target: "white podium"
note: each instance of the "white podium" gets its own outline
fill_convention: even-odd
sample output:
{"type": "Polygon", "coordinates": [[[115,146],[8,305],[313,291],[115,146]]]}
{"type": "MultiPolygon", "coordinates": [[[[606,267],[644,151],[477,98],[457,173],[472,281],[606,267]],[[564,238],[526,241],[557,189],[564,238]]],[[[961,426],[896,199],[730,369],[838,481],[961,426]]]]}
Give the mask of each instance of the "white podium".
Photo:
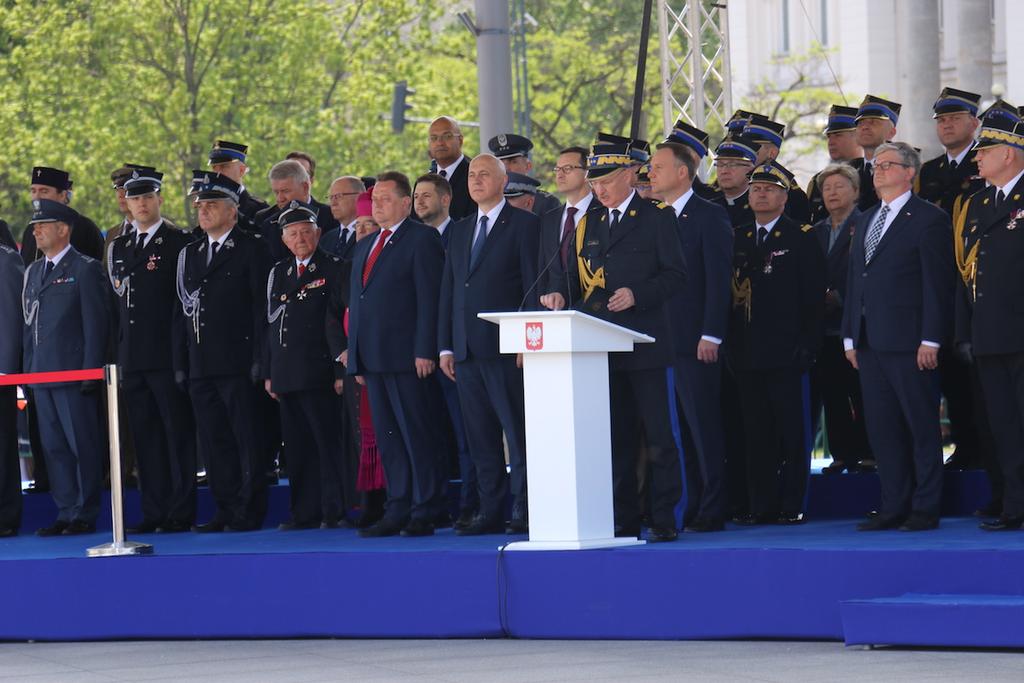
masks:
{"type": "Polygon", "coordinates": [[[653,343],[654,338],[577,311],[482,313],[478,317],[498,324],[501,353],[522,353],[525,389],[526,447],[530,541],[508,544],[507,550],[570,550],[630,546],[644,543],[637,539],[614,537],[610,426],[608,352],[632,352],[635,343],[653,343]]]}

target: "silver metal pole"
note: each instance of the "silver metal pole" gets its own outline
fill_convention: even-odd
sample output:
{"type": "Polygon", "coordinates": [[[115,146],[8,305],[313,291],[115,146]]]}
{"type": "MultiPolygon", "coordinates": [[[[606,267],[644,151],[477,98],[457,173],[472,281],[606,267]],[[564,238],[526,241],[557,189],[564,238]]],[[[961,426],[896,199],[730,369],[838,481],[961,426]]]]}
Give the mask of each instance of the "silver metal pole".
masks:
{"type": "Polygon", "coordinates": [[[513,131],[512,75],[510,47],[510,21],[509,0],[476,0],[478,89],[481,148],[485,148],[488,140],[496,135],[513,131]]]}
{"type": "Polygon", "coordinates": [[[105,379],[107,402],[109,441],[111,503],[113,534],[112,543],[87,548],[87,557],[98,557],[149,554],[153,553],[153,546],[148,544],[126,541],[125,536],[123,514],[123,494],[120,449],[118,386],[119,388],[119,373],[116,365],[106,365],[105,370],[105,379]]]}

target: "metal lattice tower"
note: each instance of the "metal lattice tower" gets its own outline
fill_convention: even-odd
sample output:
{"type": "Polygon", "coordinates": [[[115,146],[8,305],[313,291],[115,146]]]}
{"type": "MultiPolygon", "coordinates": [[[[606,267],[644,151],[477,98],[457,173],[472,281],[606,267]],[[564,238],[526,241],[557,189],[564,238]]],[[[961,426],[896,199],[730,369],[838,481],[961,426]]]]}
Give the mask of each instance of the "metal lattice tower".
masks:
{"type": "Polygon", "coordinates": [[[664,133],[668,135],[678,117],[703,130],[710,126],[723,128],[732,113],[732,102],[727,13],[725,3],[705,0],[658,0],[658,17],[664,133]]]}

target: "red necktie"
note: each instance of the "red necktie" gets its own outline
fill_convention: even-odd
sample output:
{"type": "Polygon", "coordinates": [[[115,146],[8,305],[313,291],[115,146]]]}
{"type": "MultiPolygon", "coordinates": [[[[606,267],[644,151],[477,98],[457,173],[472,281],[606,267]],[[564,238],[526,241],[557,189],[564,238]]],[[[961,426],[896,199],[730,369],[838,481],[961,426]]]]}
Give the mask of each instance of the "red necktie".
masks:
{"type": "Polygon", "coordinates": [[[301,263],[299,263],[297,268],[298,274],[298,278],[301,278],[304,274],[306,270],[306,265],[301,263]]]}
{"type": "Polygon", "coordinates": [[[390,229],[383,229],[377,242],[374,246],[367,259],[364,268],[363,277],[362,281],[364,288],[368,280],[376,262],[381,252],[392,232],[390,229]]]}
{"type": "Polygon", "coordinates": [[[577,207],[568,207],[566,211],[567,214],[561,237],[561,260],[564,271],[567,267],[569,243],[568,235],[575,227],[575,215],[578,211],[577,207]]]}

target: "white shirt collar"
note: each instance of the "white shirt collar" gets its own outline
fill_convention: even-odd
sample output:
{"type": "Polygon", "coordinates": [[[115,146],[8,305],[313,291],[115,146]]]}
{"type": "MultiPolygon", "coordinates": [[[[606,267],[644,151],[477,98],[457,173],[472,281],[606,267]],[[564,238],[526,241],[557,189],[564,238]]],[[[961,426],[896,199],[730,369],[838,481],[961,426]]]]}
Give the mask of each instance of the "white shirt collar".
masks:
{"type": "Polygon", "coordinates": [[[737,202],[741,200],[749,191],[749,186],[741,193],[735,197],[730,199],[723,193],[723,197],[729,206],[733,206],[737,202]]]}
{"type": "Polygon", "coordinates": [[[208,236],[208,247],[212,248],[212,244],[215,242],[219,243],[222,246],[229,239],[232,232],[234,228],[233,227],[226,232],[219,239],[215,240],[208,236]]]}
{"type": "Polygon", "coordinates": [[[974,144],[970,144],[966,147],[955,157],[950,156],[948,152],[946,153],[947,161],[951,163],[955,161],[959,165],[963,162],[965,158],[974,148],[974,144]]]}
{"type": "Polygon", "coordinates": [[[311,260],[312,260],[313,254],[312,254],[304,260],[300,260],[296,258],[295,263],[296,261],[296,266],[300,266],[307,267],[311,260]]]}
{"type": "Polygon", "coordinates": [[[158,221],[144,231],[141,230],[139,226],[137,221],[134,220],[130,223],[135,231],[140,234],[155,234],[162,226],[165,220],[161,217],[158,221]]]}
{"type": "Polygon", "coordinates": [[[608,210],[608,220],[612,220],[612,211],[617,210],[619,211],[619,221],[626,215],[626,209],[636,194],[635,190],[631,190],[630,194],[627,197],[624,202],[619,205],[608,210]]]}
{"type": "Polygon", "coordinates": [[[770,233],[778,221],[781,217],[781,213],[779,216],[767,223],[763,224],[760,223],[755,220],[755,225],[758,229],[762,228],[766,230],[770,233]]]}
{"type": "Polygon", "coordinates": [[[446,230],[451,223],[451,218],[449,215],[437,228],[439,235],[443,235],[446,230]]]}
{"type": "Polygon", "coordinates": [[[578,216],[584,213],[588,210],[589,206],[593,199],[593,195],[591,192],[587,192],[577,203],[573,204],[567,201],[566,204],[566,208],[570,207],[576,208],[578,216]]]}
{"type": "Polygon", "coordinates": [[[682,195],[674,201],[671,205],[677,217],[681,214],[686,205],[694,193],[692,187],[691,187],[682,195]]]}
{"type": "Polygon", "coordinates": [[[485,214],[478,207],[477,224],[483,216],[486,215],[488,219],[488,233],[495,224],[500,213],[504,208],[507,202],[503,197],[502,199],[498,204],[485,214]]]}
{"type": "Polygon", "coordinates": [[[355,234],[356,229],[357,217],[349,223],[341,226],[344,235],[344,231],[350,231],[355,234]]]}
{"type": "Polygon", "coordinates": [[[912,196],[912,191],[908,190],[903,194],[896,198],[891,202],[888,203],[882,202],[882,206],[889,206],[890,215],[897,214],[912,196]]]}
{"type": "Polygon", "coordinates": [[[71,249],[70,242],[62,251],[57,254],[52,258],[46,259],[46,261],[52,262],[54,266],[58,265],[59,263],[64,257],[71,249]]]}
{"type": "Polygon", "coordinates": [[[1024,169],[1013,178],[1005,185],[997,188],[997,191],[1003,191],[1004,197],[1008,197],[1010,193],[1016,186],[1019,181],[1024,174],[1024,169]]]}
{"type": "Polygon", "coordinates": [[[451,178],[455,170],[465,157],[464,155],[460,154],[459,158],[453,163],[450,166],[442,167],[438,164],[438,174],[441,174],[441,171],[444,171],[444,177],[451,178]]]}

